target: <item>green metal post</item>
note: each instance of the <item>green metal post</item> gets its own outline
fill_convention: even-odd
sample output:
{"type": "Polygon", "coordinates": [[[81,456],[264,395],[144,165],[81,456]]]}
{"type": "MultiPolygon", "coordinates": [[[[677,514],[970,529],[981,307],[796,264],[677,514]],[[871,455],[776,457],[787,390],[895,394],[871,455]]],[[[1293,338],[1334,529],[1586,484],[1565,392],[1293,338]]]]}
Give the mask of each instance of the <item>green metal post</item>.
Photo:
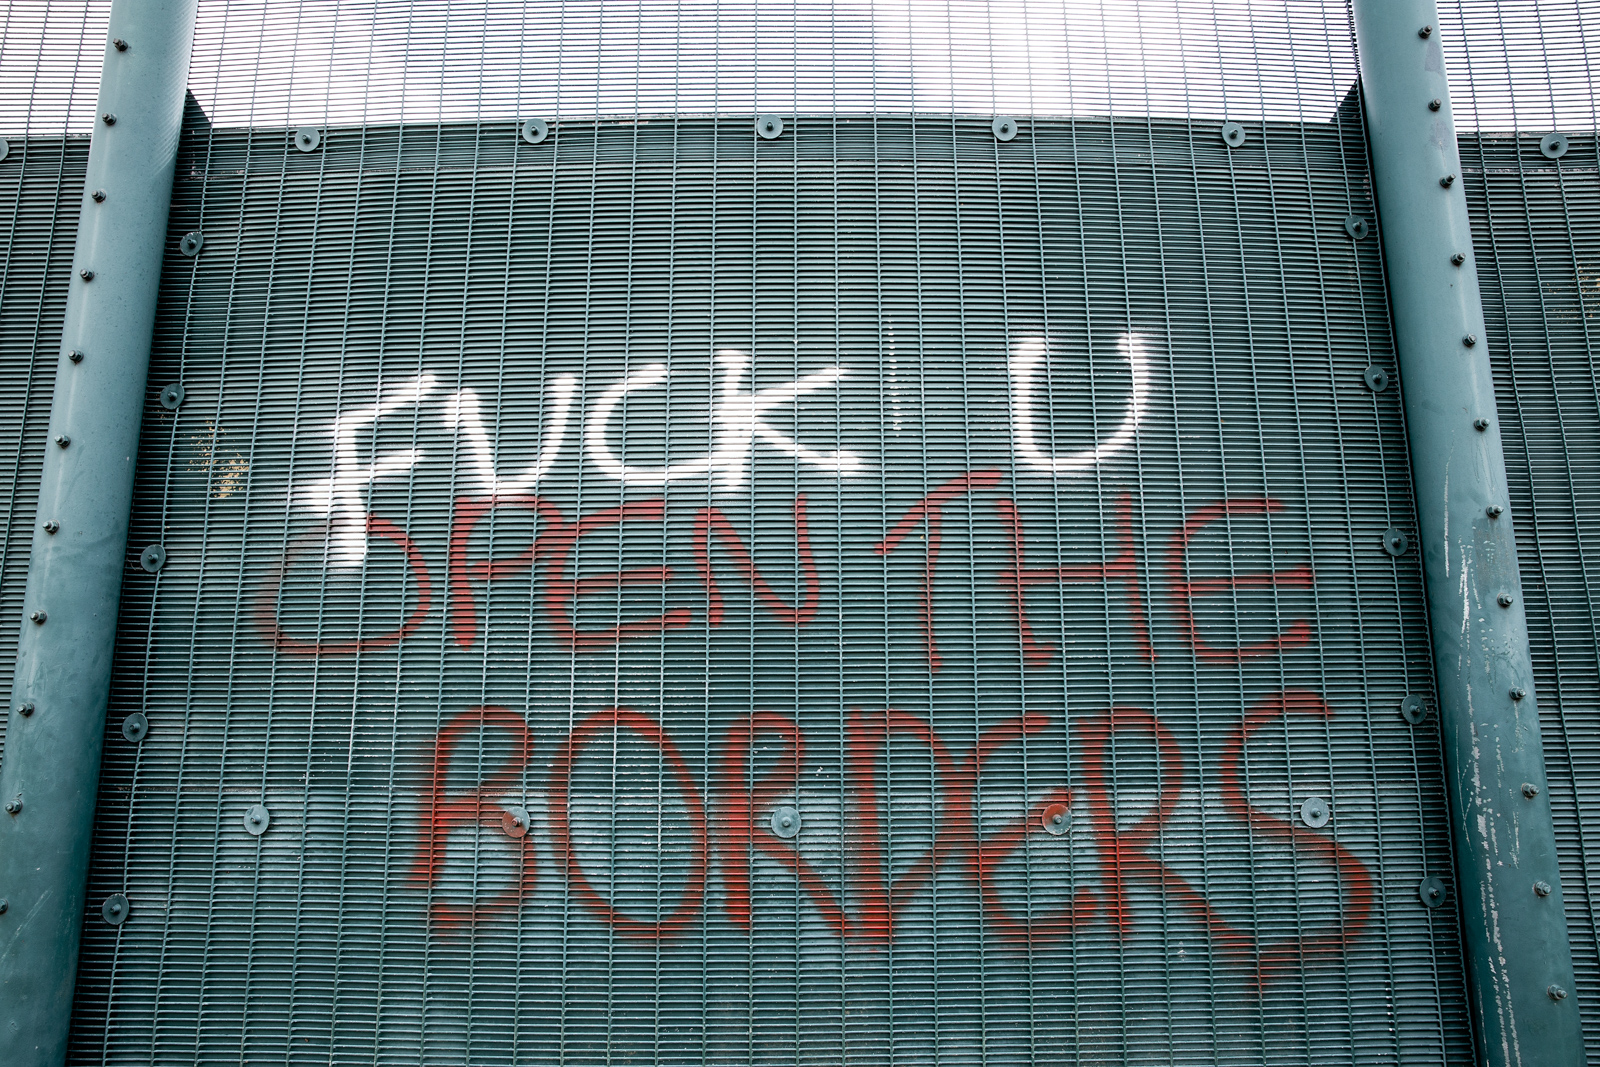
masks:
{"type": "MultiPolygon", "coordinates": [[[[0,764],[0,900],[0,1063],[10,1067],[56,1067],[65,1061],[79,944],[85,917],[85,892],[137,448],[197,0],[116,0],[112,7],[44,460],[3,760],[0,764]]],[[[103,921],[96,901],[91,922],[103,921]]]]}
{"type": "Polygon", "coordinates": [[[1354,10],[1377,203],[1404,398],[1434,651],[1472,1009],[1483,1063],[1550,1067],[1586,1062],[1560,883],[1556,842],[1544,781],[1544,759],[1488,348],[1434,0],[1354,0],[1354,10]]]}

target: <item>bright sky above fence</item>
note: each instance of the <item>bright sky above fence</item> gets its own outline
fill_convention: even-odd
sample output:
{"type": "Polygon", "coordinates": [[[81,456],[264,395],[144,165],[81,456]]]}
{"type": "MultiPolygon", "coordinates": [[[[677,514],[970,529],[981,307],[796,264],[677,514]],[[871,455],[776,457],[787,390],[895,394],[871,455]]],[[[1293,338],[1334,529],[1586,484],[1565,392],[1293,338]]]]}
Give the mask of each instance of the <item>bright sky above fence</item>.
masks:
{"type": "MultiPolygon", "coordinates": [[[[1158,116],[1303,121],[1327,121],[1357,76],[1344,0],[833,0],[726,0],[672,3],[661,0],[597,0],[520,4],[487,0],[202,0],[189,84],[216,125],[255,127],[411,123],[685,113],[907,113],[1158,116]]],[[[1600,13],[1582,0],[1443,0],[1440,14],[1459,127],[1498,129],[1593,129],[1597,112],[1590,52],[1600,54],[1600,13]]],[[[0,16],[0,134],[50,135],[90,129],[110,4],[101,0],[44,0],[9,4],[0,16]]]]}

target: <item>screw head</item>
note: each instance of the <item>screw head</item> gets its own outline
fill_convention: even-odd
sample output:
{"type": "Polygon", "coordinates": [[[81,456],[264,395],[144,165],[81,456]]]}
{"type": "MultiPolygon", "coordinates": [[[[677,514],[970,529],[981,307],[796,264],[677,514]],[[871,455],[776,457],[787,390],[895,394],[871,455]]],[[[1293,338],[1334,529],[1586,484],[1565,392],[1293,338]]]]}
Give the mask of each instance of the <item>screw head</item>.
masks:
{"type": "Polygon", "coordinates": [[[1554,1001],[1560,1001],[1565,999],[1568,995],[1566,990],[1558,984],[1552,984],[1547,987],[1547,995],[1554,1001]]]}
{"type": "Polygon", "coordinates": [[[0,914],[3,914],[7,912],[9,908],[9,902],[4,898],[0,898],[0,914]]]}
{"type": "Polygon", "coordinates": [[[1345,218],[1343,225],[1346,232],[1353,239],[1358,241],[1364,238],[1370,230],[1366,219],[1354,215],[1350,215],[1345,218]]]}
{"type": "Polygon", "coordinates": [[[69,436],[65,435],[59,435],[54,438],[54,442],[61,448],[66,449],[70,444],[71,440],[69,436]]]}
{"type": "Polygon", "coordinates": [[[106,198],[106,192],[102,189],[96,189],[90,194],[92,199],[98,203],[104,202],[106,198]]]}
{"type": "Polygon", "coordinates": [[[1509,608],[1514,602],[1513,597],[1507,593],[1500,593],[1497,598],[1497,603],[1503,608],[1509,608]]]}
{"type": "Polygon", "coordinates": [[[165,387],[160,395],[160,402],[166,410],[176,410],[182,403],[186,394],[182,383],[173,383],[165,387]]]}
{"type": "Polygon", "coordinates": [[[1405,534],[1397,529],[1391,528],[1383,532],[1382,543],[1385,551],[1392,556],[1399,557],[1407,551],[1409,542],[1405,534]]]}
{"type": "Polygon", "coordinates": [[[103,123],[107,126],[114,126],[117,120],[115,114],[108,112],[101,116],[103,123]]]}
{"type": "Polygon", "coordinates": [[[203,234],[199,231],[192,231],[184,235],[180,242],[180,251],[186,256],[193,257],[198,255],[204,244],[203,234]]]}
{"type": "Polygon", "coordinates": [[[149,573],[156,573],[160,571],[166,562],[167,554],[163,546],[159,544],[151,544],[141,552],[140,561],[142,568],[149,573]]]}
{"type": "Polygon", "coordinates": [[[539,144],[547,138],[549,131],[548,122],[539,118],[530,118],[524,122],[521,127],[520,134],[523,140],[531,144],[539,144]]]}
{"type": "Polygon", "coordinates": [[[1464,254],[1457,252],[1451,256],[1450,261],[1453,265],[1458,267],[1464,264],[1466,258],[1464,254]]]}
{"type": "Polygon", "coordinates": [[[1532,799],[1536,797],[1540,791],[1539,785],[1529,782],[1524,782],[1521,787],[1521,791],[1525,798],[1532,799]]]}
{"type": "Polygon", "coordinates": [[[798,834],[801,824],[801,818],[797,808],[791,805],[782,805],[773,810],[770,822],[772,833],[782,839],[792,839],[798,834]]]}
{"type": "Polygon", "coordinates": [[[1311,828],[1320,828],[1327,825],[1331,817],[1331,810],[1327,801],[1320,797],[1310,797],[1301,806],[1300,812],[1302,821],[1311,828]]]}
{"type": "Polygon", "coordinates": [[[1419,887],[1419,897],[1424,905],[1430,908],[1438,908],[1444,904],[1447,896],[1447,890],[1444,882],[1438,877],[1424,878],[1419,887]]]}
{"type": "Polygon", "coordinates": [[[1540,880],[1533,883],[1533,889],[1536,895],[1542,898],[1547,897],[1551,894],[1553,890],[1551,885],[1547,882],[1540,880]]]}
{"type": "Polygon", "coordinates": [[[1551,159],[1558,159],[1565,155],[1569,147],[1569,141],[1565,134],[1557,133],[1551,133],[1543,138],[1540,143],[1540,147],[1542,154],[1551,159]]]}
{"type": "Polygon", "coordinates": [[[1463,337],[1462,341],[1463,345],[1470,348],[1475,346],[1477,342],[1476,334],[1468,334],[1463,337]]]}
{"type": "Polygon", "coordinates": [[[42,625],[47,621],[47,615],[45,611],[41,610],[37,610],[30,613],[30,618],[34,623],[42,625]]]}
{"type": "Polygon", "coordinates": [[[23,702],[18,707],[18,712],[21,717],[26,718],[31,717],[35,710],[35,704],[32,702],[23,702]]]}
{"type": "Polygon", "coordinates": [[[1489,505],[1486,509],[1486,513],[1490,519],[1497,519],[1504,511],[1503,507],[1499,505],[1489,505]]]}
{"type": "Polygon", "coordinates": [[[1006,116],[1000,116],[993,120],[991,126],[992,133],[996,140],[1003,142],[1008,142],[1014,139],[1020,127],[1016,119],[1006,116]]]}
{"type": "Polygon", "coordinates": [[[780,137],[784,130],[784,123],[781,117],[770,115],[758,117],[755,124],[758,135],[763,139],[771,140],[780,137]]]}
{"type": "Polygon", "coordinates": [[[257,804],[250,807],[243,816],[243,825],[247,832],[253,836],[260,836],[266,832],[270,823],[270,813],[264,805],[257,804]]]}
{"type": "Polygon", "coordinates": [[[1473,425],[1476,430],[1480,432],[1484,432],[1488,429],[1490,424],[1488,420],[1480,417],[1474,420],[1473,425]]]}
{"type": "Polygon", "coordinates": [[[1238,122],[1226,122],[1221,129],[1221,136],[1227,146],[1231,148],[1238,148],[1246,142],[1247,138],[1244,128],[1238,122]]]}
{"type": "Polygon", "coordinates": [[[1510,699],[1519,702],[1525,698],[1527,694],[1525,689],[1521,687],[1515,687],[1509,690],[1510,699]]]}
{"type": "Polygon", "coordinates": [[[72,350],[69,354],[69,360],[74,363],[80,363],[84,357],[84,353],[80,350],[72,350]]]}
{"type": "Polygon", "coordinates": [[[1455,180],[1455,174],[1450,174],[1440,178],[1440,186],[1446,188],[1450,188],[1453,184],[1455,180]]]}
{"type": "Polygon", "coordinates": [[[1064,835],[1068,829],[1068,805],[1063,803],[1057,803],[1047,806],[1041,813],[1041,823],[1044,830],[1055,836],[1064,835]]]}
{"type": "Polygon", "coordinates": [[[1428,106],[1430,110],[1436,112],[1440,110],[1442,106],[1442,101],[1438,97],[1429,102],[1428,106]]]}
{"type": "Polygon", "coordinates": [[[19,814],[23,806],[20,797],[7,801],[4,806],[5,812],[12,815],[19,814]]]}
{"type": "Polygon", "coordinates": [[[80,278],[86,282],[92,281],[95,276],[95,271],[84,269],[79,271],[80,278]]]}
{"type": "Polygon", "coordinates": [[[1363,380],[1369,390],[1375,393],[1384,392],[1389,382],[1388,374],[1383,368],[1376,365],[1369,365],[1363,372],[1363,380]]]}
{"type": "Polygon", "coordinates": [[[518,807],[512,807],[502,811],[501,822],[502,831],[509,837],[513,839],[521,839],[528,834],[530,827],[530,818],[528,813],[525,809],[518,807]]]}
{"type": "Polygon", "coordinates": [[[120,892],[107,897],[102,906],[102,916],[105,922],[114,926],[121,925],[126,919],[131,909],[127,897],[120,892]]]}
{"type": "Polygon", "coordinates": [[[114,48],[120,52],[124,52],[128,50],[128,44],[124,39],[118,38],[114,38],[112,42],[114,48]]]}
{"type": "Polygon", "coordinates": [[[1426,719],[1426,706],[1421,696],[1417,695],[1408,695],[1402,701],[1399,708],[1400,717],[1412,726],[1419,725],[1426,719]]]}
{"type": "Polygon", "coordinates": [[[1434,28],[1430,25],[1425,25],[1419,29],[1418,36],[1425,39],[1431,36],[1434,28]]]}
{"type": "Polygon", "coordinates": [[[318,129],[311,127],[301,127],[294,133],[294,145],[300,152],[307,153],[315,151],[320,143],[321,135],[318,129]]]}
{"type": "Polygon", "coordinates": [[[49,520],[43,524],[44,531],[48,534],[54,534],[59,531],[60,525],[56,520],[49,520]]]}
{"type": "Polygon", "coordinates": [[[147,716],[140,712],[134,712],[126,716],[121,727],[121,732],[125,739],[131,742],[138,743],[148,734],[149,728],[147,716]]]}

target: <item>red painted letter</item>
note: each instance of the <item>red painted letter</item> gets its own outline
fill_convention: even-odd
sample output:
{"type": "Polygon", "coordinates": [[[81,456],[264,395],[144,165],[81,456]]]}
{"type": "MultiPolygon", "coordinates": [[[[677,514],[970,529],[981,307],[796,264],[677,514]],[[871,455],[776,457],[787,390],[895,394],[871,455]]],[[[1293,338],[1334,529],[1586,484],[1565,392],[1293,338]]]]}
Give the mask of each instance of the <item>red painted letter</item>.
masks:
{"type": "Polygon", "coordinates": [[[1256,980],[1261,986],[1287,972],[1310,956],[1340,954],[1364,930],[1372,909],[1374,888],[1370,872],[1354,854],[1332,839],[1251,807],[1243,790],[1240,765],[1248,738],[1269,721],[1293,714],[1330,719],[1334,713],[1317,694],[1299,690],[1289,690],[1269,697],[1252,708],[1229,738],[1222,752],[1220,773],[1223,801],[1228,810],[1264,838],[1280,840],[1291,850],[1321,857],[1338,870],[1341,887],[1349,902],[1349,911],[1338,919],[1330,929],[1259,949],[1256,980]]]}
{"type": "Polygon", "coordinates": [[[762,711],[736,723],[728,732],[720,775],[720,852],[723,860],[727,918],[746,929],[751,926],[750,869],[755,849],[792,870],[827,922],[841,937],[847,934],[846,918],[837,900],[792,843],[783,842],[767,829],[773,806],[795,797],[805,745],[797,724],[782,715],[762,711]],[[786,750],[772,771],[752,784],[751,760],[758,735],[777,734],[784,739],[786,750]],[[762,828],[756,828],[757,819],[763,820],[762,828]]]}
{"type": "Polygon", "coordinates": [[[856,867],[861,879],[862,917],[851,926],[872,944],[887,944],[892,934],[895,912],[931,878],[935,868],[952,845],[951,817],[958,805],[947,800],[942,817],[930,811],[933,830],[928,848],[904,874],[890,882],[885,871],[887,850],[879,824],[877,758],[881,752],[887,757],[890,737],[896,733],[911,735],[926,744],[935,768],[948,785],[956,778],[956,768],[947,750],[926,721],[892,709],[886,709],[880,714],[852,713],[849,725],[849,773],[854,785],[854,824],[845,845],[854,852],[856,867]]]}
{"type": "Polygon", "coordinates": [[[910,508],[890,532],[873,550],[880,555],[887,555],[893,552],[919,524],[925,522],[927,527],[922,602],[922,621],[930,671],[938,672],[941,662],[935,637],[933,614],[933,585],[941,542],[943,506],[959,496],[994,487],[1000,480],[999,471],[983,471],[963,475],[951,480],[910,508]]]}
{"type": "MultiPolygon", "coordinates": [[[[531,756],[534,740],[522,718],[501,707],[475,707],[450,720],[436,737],[427,790],[427,802],[418,850],[410,871],[410,881],[424,887],[433,887],[441,872],[447,835],[459,827],[481,827],[501,832],[503,810],[496,802],[516,793],[520,774],[531,756]],[[512,736],[512,753],[492,774],[470,792],[446,797],[445,787],[453,752],[470,736],[492,729],[504,730],[512,736]]],[[[513,908],[536,881],[532,834],[510,840],[517,875],[515,883],[484,904],[464,906],[436,900],[431,905],[431,917],[444,927],[474,921],[502,908],[513,908]]]]}
{"type": "Polygon", "coordinates": [[[556,508],[535,495],[519,494],[503,497],[487,496],[458,498],[450,537],[449,582],[452,627],[457,644],[468,649],[475,643],[477,624],[472,579],[487,583],[531,568],[535,558],[534,546],[510,558],[468,561],[467,541],[480,520],[498,507],[515,507],[536,513],[541,525],[541,533],[560,529],[564,523],[556,508]]]}
{"type": "Polygon", "coordinates": [[[796,628],[803,626],[814,616],[819,598],[820,583],[811,551],[806,521],[806,497],[799,493],[793,504],[798,560],[804,584],[804,598],[797,600],[797,607],[790,608],[776,595],[757,569],[750,553],[723,513],[717,508],[703,508],[698,515],[694,532],[694,551],[708,600],[708,624],[713,627],[720,626],[723,613],[722,597],[713,575],[710,557],[709,534],[714,532],[740,569],[745,580],[759,599],[778,620],[796,628]]]}
{"type": "Polygon", "coordinates": [[[1043,730],[1049,723],[1043,715],[1029,715],[1003,722],[984,732],[966,762],[961,787],[964,822],[974,844],[970,867],[984,904],[984,919],[1009,940],[1026,943],[1044,942],[1067,936],[1096,912],[1096,901],[1092,889],[1080,888],[1062,911],[1034,920],[1015,916],[1000,895],[994,878],[999,866],[1019,846],[1028,832],[1044,832],[1044,819],[1058,810],[1064,816],[1071,803],[1071,792],[1065,788],[1053,789],[1023,817],[994,836],[986,839],[979,836],[978,812],[973,809],[977,783],[985,762],[996,750],[1043,730]]]}
{"type": "Polygon", "coordinates": [[[1206,927],[1226,953],[1249,955],[1249,937],[1232,929],[1182,877],[1147,851],[1178,802],[1184,783],[1184,764],[1176,740],[1152,713],[1136,708],[1117,707],[1082,723],[1084,762],[1091,827],[1099,844],[1105,909],[1119,937],[1125,935],[1131,926],[1124,889],[1124,872],[1134,872],[1155,883],[1206,927]],[[1158,775],[1156,806],[1128,830],[1118,830],[1108,768],[1112,763],[1109,750],[1115,734],[1126,731],[1148,734],[1156,743],[1158,775]]]}
{"type": "Polygon", "coordinates": [[[701,906],[709,860],[709,839],[704,803],[685,761],[659,723],[630,709],[617,707],[591,714],[577,724],[554,763],[549,786],[550,816],[555,849],[562,862],[572,891],[592,913],[625,935],[641,938],[665,939],[683,931],[701,906]],[[602,897],[579,866],[570,827],[570,790],[574,766],[582,747],[602,731],[629,729],[657,747],[677,783],[687,807],[695,838],[695,850],[686,883],[676,909],[666,919],[656,922],[641,921],[625,915],[602,897]]]}
{"type": "Polygon", "coordinates": [[[279,615],[278,596],[291,564],[312,542],[320,540],[326,548],[328,541],[324,535],[302,538],[291,544],[282,561],[264,583],[256,601],[256,626],[265,638],[279,651],[296,655],[344,655],[398,644],[419,627],[431,608],[432,584],[422,554],[405,532],[386,520],[370,514],[366,518],[366,531],[369,537],[378,536],[399,546],[405,553],[417,590],[417,606],[397,629],[376,637],[333,641],[301,641],[290,636],[282,627],[279,615]]]}
{"type": "Polygon", "coordinates": [[[1186,553],[1191,541],[1202,528],[1220,518],[1236,515],[1269,515],[1283,510],[1283,503],[1266,498],[1252,498],[1226,501],[1197,510],[1172,537],[1168,551],[1168,576],[1172,606],[1183,634],[1200,659],[1231,664],[1245,658],[1281,653],[1308,644],[1311,631],[1309,623],[1298,619],[1285,631],[1269,639],[1246,646],[1233,648],[1213,648],[1202,639],[1193,614],[1192,602],[1195,597],[1219,594],[1235,588],[1276,587],[1310,588],[1313,581],[1311,567],[1304,565],[1274,572],[1224,576],[1191,581],[1187,576],[1186,553]]]}
{"type": "Polygon", "coordinates": [[[1132,532],[1132,505],[1129,493],[1121,493],[1117,505],[1117,536],[1120,550],[1116,556],[1100,563],[1058,568],[1028,569],[1025,564],[1024,529],[1014,504],[1009,498],[996,501],[995,507],[1007,529],[1011,540],[1012,567],[1000,573],[1000,582],[1010,591],[1022,647],[1027,661],[1036,666],[1047,665],[1053,653],[1053,646],[1037,641],[1033,636],[1026,609],[1026,588],[1041,584],[1100,583],[1108,587],[1117,582],[1123,588],[1135,640],[1143,659],[1153,662],[1155,655],[1150,639],[1138,577],[1132,532]]]}
{"type": "Polygon", "coordinates": [[[546,604],[552,630],[570,646],[582,649],[604,647],[624,639],[686,626],[690,617],[688,609],[676,608],[654,617],[624,623],[602,630],[579,631],[574,628],[570,615],[572,605],[581,596],[601,590],[640,584],[665,584],[671,581],[673,571],[665,566],[616,571],[576,580],[564,577],[568,557],[580,537],[596,529],[628,522],[663,522],[665,513],[664,501],[654,500],[630,503],[601,511],[541,535],[535,543],[534,554],[546,561],[546,604]]]}

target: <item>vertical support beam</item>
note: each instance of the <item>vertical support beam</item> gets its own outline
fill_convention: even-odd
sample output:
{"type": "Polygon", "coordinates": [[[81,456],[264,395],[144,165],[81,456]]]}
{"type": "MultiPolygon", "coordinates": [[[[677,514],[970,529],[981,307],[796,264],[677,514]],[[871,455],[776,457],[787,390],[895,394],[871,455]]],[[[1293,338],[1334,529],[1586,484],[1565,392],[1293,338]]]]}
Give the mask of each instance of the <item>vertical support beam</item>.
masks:
{"type": "Polygon", "coordinates": [[[59,1067],[65,1060],[79,946],[85,917],[86,883],[138,441],[197,0],[114,0],[110,20],[45,452],[6,738],[0,773],[0,899],[0,1062],[10,1067],[59,1067]]]}
{"type": "Polygon", "coordinates": [[[1544,771],[1543,750],[1486,334],[1434,0],[1354,0],[1354,11],[1378,208],[1410,445],[1434,655],[1472,1006],[1481,1062],[1498,1066],[1584,1063],[1585,1054],[1544,771]]]}

